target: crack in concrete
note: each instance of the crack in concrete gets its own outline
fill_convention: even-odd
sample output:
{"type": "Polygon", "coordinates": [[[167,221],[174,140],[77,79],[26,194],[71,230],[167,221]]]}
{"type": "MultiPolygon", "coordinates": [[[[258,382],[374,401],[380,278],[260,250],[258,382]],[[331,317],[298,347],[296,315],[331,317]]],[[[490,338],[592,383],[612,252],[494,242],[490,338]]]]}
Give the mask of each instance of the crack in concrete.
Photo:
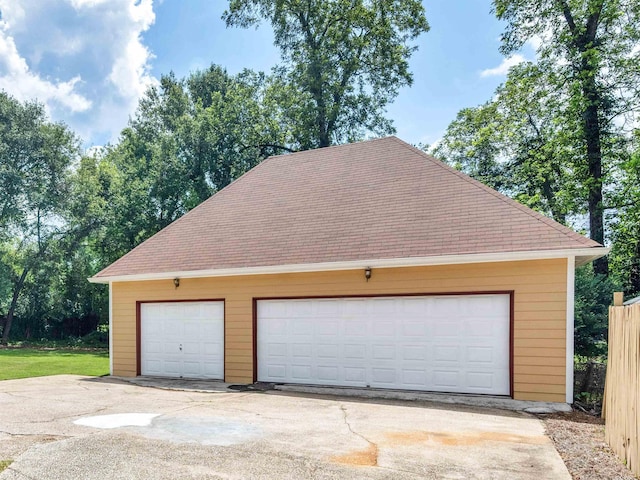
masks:
{"type": "Polygon", "coordinates": [[[0,434],[4,434],[13,437],[17,436],[22,437],[39,437],[62,438],[74,438],[70,435],[59,434],[47,433],[15,433],[4,430],[0,430],[0,434]]]}
{"type": "Polygon", "coordinates": [[[30,396],[26,395],[20,395],[10,391],[2,391],[0,393],[5,394],[12,397],[20,399],[21,398],[31,398],[30,396]]]}
{"type": "Polygon", "coordinates": [[[59,420],[63,420],[71,418],[88,416],[92,416],[109,409],[113,407],[109,406],[107,407],[102,407],[98,409],[82,413],[76,413],[68,415],[54,417],[50,419],[46,420],[32,421],[28,423],[32,424],[42,424],[51,423],[55,422],[59,420]]]}
{"type": "Polygon", "coordinates": [[[377,444],[358,432],[354,430],[348,420],[348,415],[347,410],[345,406],[341,404],[340,408],[343,414],[343,421],[349,430],[352,434],[357,436],[367,442],[373,450],[372,454],[373,458],[373,466],[378,466],[378,461],[379,449],[377,444]]]}

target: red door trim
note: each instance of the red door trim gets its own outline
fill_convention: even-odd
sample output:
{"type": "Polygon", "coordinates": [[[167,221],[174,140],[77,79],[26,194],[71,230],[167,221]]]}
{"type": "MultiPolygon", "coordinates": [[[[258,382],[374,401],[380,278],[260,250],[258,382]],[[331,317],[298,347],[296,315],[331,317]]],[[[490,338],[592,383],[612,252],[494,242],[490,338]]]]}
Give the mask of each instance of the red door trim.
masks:
{"type": "Polygon", "coordinates": [[[224,337],[223,341],[224,345],[223,358],[223,369],[225,369],[224,376],[226,377],[226,313],[226,303],[224,298],[216,298],[214,299],[190,299],[168,300],[146,300],[136,301],[136,375],[141,377],[141,305],[151,303],[182,303],[205,302],[223,302],[223,333],[224,337]]]}

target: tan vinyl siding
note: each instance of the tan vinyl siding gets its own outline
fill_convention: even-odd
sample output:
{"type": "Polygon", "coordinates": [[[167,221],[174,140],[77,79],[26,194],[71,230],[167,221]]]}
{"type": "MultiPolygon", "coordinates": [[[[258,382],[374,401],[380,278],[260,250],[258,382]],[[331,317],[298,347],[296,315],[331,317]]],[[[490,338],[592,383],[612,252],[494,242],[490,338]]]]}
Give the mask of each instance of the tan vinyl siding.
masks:
{"type": "Polygon", "coordinates": [[[566,297],[567,259],[547,260],[440,266],[379,269],[374,268],[371,280],[366,282],[362,270],[271,275],[258,275],[193,279],[185,278],[181,279],[179,288],[175,288],[172,280],[113,283],[113,363],[115,376],[136,376],[136,301],[225,299],[225,378],[227,382],[249,383],[253,380],[253,298],[398,294],[501,291],[514,291],[514,398],[565,402],[566,323],[566,297]]]}

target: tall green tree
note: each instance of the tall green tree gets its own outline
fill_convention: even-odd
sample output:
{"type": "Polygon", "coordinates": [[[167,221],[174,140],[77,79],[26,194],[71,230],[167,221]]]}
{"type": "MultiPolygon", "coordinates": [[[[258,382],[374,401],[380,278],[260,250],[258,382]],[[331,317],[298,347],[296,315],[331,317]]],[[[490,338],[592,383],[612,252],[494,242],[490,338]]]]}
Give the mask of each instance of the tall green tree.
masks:
{"type": "Polygon", "coordinates": [[[613,246],[610,256],[611,267],[626,294],[633,296],[640,295],[640,129],[635,134],[634,150],[629,159],[623,163],[618,174],[618,182],[613,196],[616,207],[612,224],[612,232],[613,246]]]}
{"type": "MultiPolygon", "coordinates": [[[[539,65],[547,73],[545,82],[567,101],[564,119],[575,118],[581,141],[582,182],[586,186],[589,218],[589,231],[591,238],[601,243],[605,243],[604,203],[603,199],[608,150],[615,142],[620,116],[638,109],[640,97],[640,51],[637,47],[640,40],[640,3],[635,0],[494,0],[495,13],[499,19],[508,22],[502,38],[502,53],[509,55],[521,49],[526,42],[537,40],[539,44],[537,51],[539,65]]],[[[595,273],[608,274],[607,260],[605,256],[594,263],[595,273]]]]}
{"type": "Polygon", "coordinates": [[[78,155],[79,149],[77,138],[66,126],[48,120],[42,105],[34,102],[21,103],[4,93],[0,93],[0,192],[0,267],[8,276],[8,281],[4,281],[4,296],[0,298],[0,316],[4,317],[1,343],[7,343],[19,301],[30,275],[36,274],[44,265],[54,249],[54,244],[69,234],[64,218],[69,191],[69,177],[71,165],[78,155]]]}
{"type": "Polygon", "coordinates": [[[204,70],[197,71],[180,80],[172,74],[162,76],[158,85],[150,88],[140,102],[136,114],[123,131],[118,144],[108,147],[101,154],[83,159],[78,171],[77,196],[83,201],[74,203],[74,219],[81,225],[97,227],[88,241],[92,249],[102,252],[102,266],[110,263],[220,190],[268,156],[288,151],[287,135],[277,108],[267,100],[268,79],[262,74],[247,70],[232,76],[216,64],[204,70]]]}
{"type": "Polygon", "coordinates": [[[297,0],[231,0],[223,17],[228,26],[250,27],[266,20],[273,28],[276,46],[280,49],[283,63],[275,72],[275,98],[286,116],[298,148],[307,149],[360,139],[365,133],[388,134],[394,131],[390,121],[384,116],[387,105],[397,96],[399,89],[412,83],[412,76],[409,70],[409,60],[416,47],[413,42],[419,35],[429,29],[422,3],[418,0],[311,0],[302,2],[297,0]]]}
{"type": "Polygon", "coordinates": [[[443,138],[433,153],[476,179],[565,224],[570,216],[587,211],[586,191],[576,173],[576,158],[579,158],[580,144],[571,123],[563,118],[564,98],[548,87],[545,73],[537,64],[525,63],[511,69],[505,83],[498,87],[492,100],[478,107],[463,109],[448,127],[443,138]]]}

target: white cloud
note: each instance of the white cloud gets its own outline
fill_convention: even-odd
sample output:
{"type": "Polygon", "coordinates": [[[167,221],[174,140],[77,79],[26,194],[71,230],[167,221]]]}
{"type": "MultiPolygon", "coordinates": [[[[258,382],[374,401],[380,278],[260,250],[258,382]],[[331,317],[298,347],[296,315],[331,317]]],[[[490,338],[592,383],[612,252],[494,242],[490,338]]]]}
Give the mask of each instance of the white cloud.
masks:
{"type": "MultiPolygon", "coordinates": [[[[0,21],[0,72],[0,89],[5,90],[20,100],[36,99],[48,105],[54,103],[59,105],[73,112],[80,112],[85,111],[91,107],[91,101],[82,95],[76,92],[76,86],[81,80],[81,76],[75,76],[67,81],[50,80],[41,78],[38,74],[31,71],[25,59],[20,56],[13,38],[7,34],[10,23],[6,21],[0,21]]],[[[23,11],[15,10],[22,16],[23,11]]]]}
{"type": "Polygon", "coordinates": [[[480,72],[480,76],[484,78],[485,77],[498,76],[505,76],[508,72],[510,68],[519,64],[526,61],[523,55],[518,54],[514,55],[504,59],[503,60],[500,65],[494,68],[486,69],[480,72]]]}
{"type": "Polygon", "coordinates": [[[152,0],[22,0],[0,0],[0,87],[21,100],[36,98],[45,104],[53,119],[66,121],[89,144],[99,144],[116,138],[135,109],[139,99],[149,86],[157,82],[150,72],[153,54],[144,43],[143,35],[156,20],[152,0]]]}
{"type": "Polygon", "coordinates": [[[534,35],[528,40],[527,40],[526,44],[533,49],[534,52],[538,52],[537,51],[541,46],[543,42],[543,37],[539,35],[534,35]]]}

